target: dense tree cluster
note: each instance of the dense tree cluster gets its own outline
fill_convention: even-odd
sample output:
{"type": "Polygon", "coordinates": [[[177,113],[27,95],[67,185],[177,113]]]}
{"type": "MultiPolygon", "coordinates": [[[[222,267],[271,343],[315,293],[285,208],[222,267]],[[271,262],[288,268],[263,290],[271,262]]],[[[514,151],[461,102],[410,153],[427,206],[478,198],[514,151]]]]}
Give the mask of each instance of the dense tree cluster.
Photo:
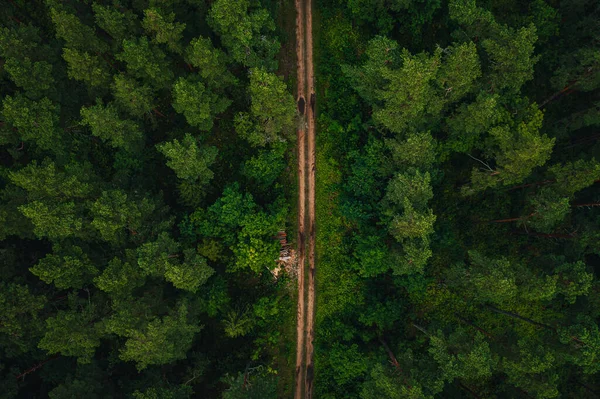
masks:
{"type": "MultiPolygon", "coordinates": [[[[291,396],[295,313],[294,284],[285,275],[276,280],[271,273],[280,254],[279,229],[295,230],[294,130],[299,122],[289,79],[293,62],[280,56],[291,51],[293,2],[262,0],[8,0],[0,11],[0,396],[8,398],[275,398],[291,396]]],[[[315,398],[594,398],[600,393],[600,190],[600,4],[594,0],[316,0],[314,29],[317,81],[317,302],[315,356],[315,398]]]]}
{"type": "Polygon", "coordinates": [[[597,1],[505,1],[469,0],[425,1],[316,1],[323,20],[319,38],[320,90],[317,181],[318,243],[317,293],[316,398],[593,398],[599,393],[600,250],[598,229],[599,215],[600,148],[597,131],[600,122],[600,8],[597,1]]]}
{"type": "Polygon", "coordinates": [[[48,398],[164,398],[223,397],[277,397],[277,368],[287,353],[281,326],[293,321],[293,304],[285,278],[274,281],[269,270],[275,267],[280,245],[274,237],[289,221],[287,191],[282,184],[288,151],[294,144],[295,104],[290,90],[278,74],[279,41],[273,19],[278,9],[273,3],[242,0],[103,1],[14,1],[4,2],[0,14],[0,388],[2,398],[31,397],[48,398]]]}

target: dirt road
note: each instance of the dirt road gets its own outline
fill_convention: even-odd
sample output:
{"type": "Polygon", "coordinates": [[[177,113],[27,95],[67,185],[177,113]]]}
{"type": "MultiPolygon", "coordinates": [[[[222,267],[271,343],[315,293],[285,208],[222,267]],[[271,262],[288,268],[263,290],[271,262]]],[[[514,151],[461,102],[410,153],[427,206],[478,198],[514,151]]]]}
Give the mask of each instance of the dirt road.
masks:
{"type": "Polygon", "coordinates": [[[299,111],[303,116],[303,120],[297,129],[298,141],[298,183],[299,187],[298,230],[298,298],[297,321],[297,339],[295,385],[294,398],[299,399],[304,398],[312,398],[313,386],[313,355],[315,296],[315,142],[315,123],[314,118],[315,100],[312,37],[312,0],[295,0],[296,11],[297,81],[298,105],[299,111]],[[305,278],[306,270],[306,255],[308,251],[308,279],[305,278]],[[308,224],[308,235],[306,230],[308,224]]]}
{"type": "MultiPolygon", "coordinates": [[[[301,399],[303,385],[301,382],[304,378],[304,370],[303,366],[304,356],[305,322],[305,290],[304,292],[305,281],[304,277],[305,271],[305,218],[306,164],[305,141],[305,128],[303,123],[297,128],[298,168],[298,191],[299,195],[298,212],[298,230],[297,251],[298,271],[297,275],[298,281],[297,329],[296,367],[295,374],[295,389],[294,398],[301,399]]],[[[302,0],[295,0],[296,10],[296,45],[297,67],[297,88],[298,102],[300,103],[306,99],[304,53],[304,13],[302,5],[302,0]]]]}

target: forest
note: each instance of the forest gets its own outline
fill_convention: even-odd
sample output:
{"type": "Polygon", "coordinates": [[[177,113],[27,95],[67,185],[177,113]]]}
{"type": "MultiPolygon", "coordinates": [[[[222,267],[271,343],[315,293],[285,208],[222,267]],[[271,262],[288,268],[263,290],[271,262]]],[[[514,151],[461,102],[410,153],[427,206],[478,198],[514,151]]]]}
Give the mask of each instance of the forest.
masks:
{"type": "MultiPolygon", "coordinates": [[[[293,270],[277,271],[283,231],[292,245],[298,244],[297,128],[304,122],[296,102],[295,8],[291,0],[3,0],[0,9],[0,398],[266,399],[293,398],[297,289],[293,270]]],[[[600,398],[600,23],[600,3],[596,0],[312,0],[316,87],[316,299],[313,397],[327,399],[600,398]]]]}

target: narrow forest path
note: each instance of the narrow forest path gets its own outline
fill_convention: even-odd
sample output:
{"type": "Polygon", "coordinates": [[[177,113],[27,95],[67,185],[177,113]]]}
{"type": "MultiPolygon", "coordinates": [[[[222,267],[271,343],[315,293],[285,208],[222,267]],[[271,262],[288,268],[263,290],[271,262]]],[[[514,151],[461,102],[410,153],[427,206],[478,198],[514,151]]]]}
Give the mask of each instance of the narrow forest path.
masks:
{"type": "Polygon", "coordinates": [[[297,320],[297,339],[295,382],[294,398],[299,399],[303,397],[312,399],[313,385],[313,355],[315,300],[315,125],[314,117],[315,99],[312,36],[312,0],[295,0],[296,14],[297,91],[299,110],[302,115],[302,121],[297,128],[298,148],[298,188],[299,196],[298,219],[298,297],[297,320]],[[306,262],[308,252],[308,278],[306,278],[306,262]]]}

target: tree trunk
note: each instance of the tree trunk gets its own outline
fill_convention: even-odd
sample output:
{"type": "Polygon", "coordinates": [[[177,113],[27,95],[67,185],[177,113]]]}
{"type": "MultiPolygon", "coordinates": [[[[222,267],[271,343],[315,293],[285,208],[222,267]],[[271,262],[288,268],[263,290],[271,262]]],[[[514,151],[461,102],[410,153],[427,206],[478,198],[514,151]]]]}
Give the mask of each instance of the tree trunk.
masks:
{"type": "Polygon", "coordinates": [[[468,320],[462,317],[457,313],[454,313],[455,316],[461,321],[466,324],[471,326],[491,339],[495,339],[495,338],[492,334],[481,328],[476,325],[468,320]]]}
{"type": "Polygon", "coordinates": [[[395,357],[393,353],[387,344],[380,335],[379,337],[378,335],[378,339],[386,351],[391,362],[397,370],[401,373],[403,373],[403,371],[400,366],[399,363],[395,357]]]}
{"type": "Polygon", "coordinates": [[[568,234],[547,234],[543,233],[527,232],[513,231],[509,234],[514,235],[525,235],[541,237],[550,238],[558,238],[571,239],[576,237],[577,236],[575,232],[568,234]]]}
{"type": "Polygon", "coordinates": [[[533,183],[525,184],[520,185],[509,188],[509,192],[510,191],[518,189],[523,188],[540,185],[550,184],[556,182],[555,178],[551,180],[546,180],[538,182],[533,183]]]}
{"type": "Polygon", "coordinates": [[[491,305],[486,305],[487,308],[497,313],[505,315],[522,320],[534,325],[555,331],[555,328],[551,326],[541,323],[535,321],[524,317],[512,312],[505,311],[497,308],[491,305]]]}
{"type": "Polygon", "coordinates": [[[575,208],[580,207],[596,207],[600,206],[600,203],[587,203],[583,204],[574,204],[571,206],[575,208]]]}
{"type": "Polygon", "coordinates": [[[24,379],[26,375],[27,375],[39,369],[52,360],[56,359],[61,355],[57,354],[33,366],[16,376],[16,380],[18,380],[22,378],[24,379]]]}

